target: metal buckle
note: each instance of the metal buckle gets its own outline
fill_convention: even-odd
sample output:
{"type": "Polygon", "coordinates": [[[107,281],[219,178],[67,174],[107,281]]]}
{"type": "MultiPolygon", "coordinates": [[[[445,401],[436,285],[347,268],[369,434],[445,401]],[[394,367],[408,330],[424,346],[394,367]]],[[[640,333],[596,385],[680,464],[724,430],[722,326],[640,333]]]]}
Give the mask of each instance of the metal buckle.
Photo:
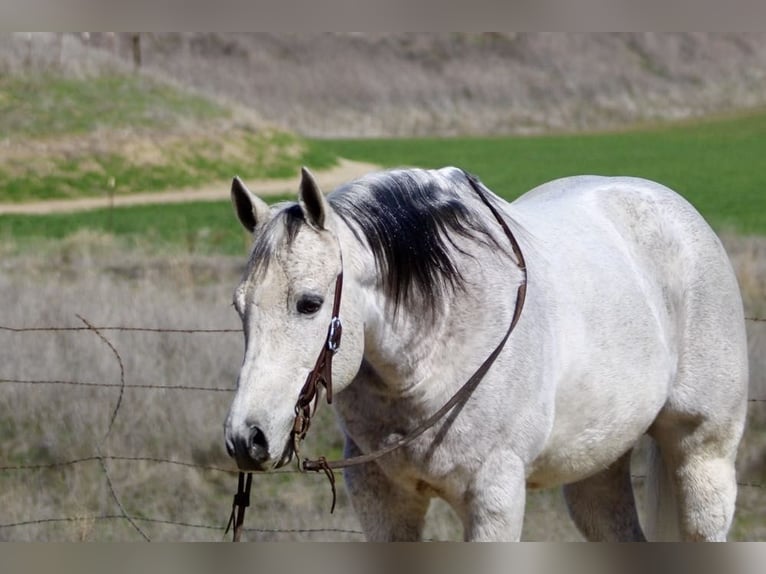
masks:
{"type": "Polygon", "coordinates": [[[338,349],[340,345],[340,337],[342,329],[342,325],[339,317],[335,316],[331,320],[329,327],[327,339],[327,347],[331,352],[335,353],[338,349]]]}

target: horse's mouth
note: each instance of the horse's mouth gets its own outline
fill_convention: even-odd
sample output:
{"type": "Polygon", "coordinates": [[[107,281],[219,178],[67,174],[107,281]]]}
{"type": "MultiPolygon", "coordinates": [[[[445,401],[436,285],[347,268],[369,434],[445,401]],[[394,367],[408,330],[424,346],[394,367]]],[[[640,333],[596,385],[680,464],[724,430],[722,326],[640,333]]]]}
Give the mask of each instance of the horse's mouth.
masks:
{"type": "Polygon", "coordinates": [[[266,472],[278,469],[288,464],[292,459],[295,454],[292,441],[289,441],[278,459],[274,462],[275,459],[268,460],[261,462],[257,462],[249,456],[241,456],[238,452],[234,457],[240,472],[266,472]]]}
{"type": "Polygon", "coordinates": [[[288,464],[292,459],[294,454],[294,450],[293,446],[292,441],[288,441],[279,460],[277,462],[273,468],[278,469],[288,464]]]}

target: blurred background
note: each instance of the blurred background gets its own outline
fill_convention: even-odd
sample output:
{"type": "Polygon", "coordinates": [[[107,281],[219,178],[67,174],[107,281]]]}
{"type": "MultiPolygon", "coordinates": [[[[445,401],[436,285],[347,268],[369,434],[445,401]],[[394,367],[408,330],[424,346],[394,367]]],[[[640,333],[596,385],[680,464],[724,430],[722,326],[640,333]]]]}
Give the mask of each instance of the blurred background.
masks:
{"type": "MultiPolygon", "coordinates": [[[[643,176],[668,184],[692,202],[722,237],[740,281],[747,316],[751,372],[749,425],[738,456],[740,491],[732,540],[766,540],[766,168],[766,34],[660,33],[243,34],[0,33],[0,383],[0,540],[221,540],[237,479],[223,446],[222,426],[242,357],[242,336],[230,300],[248,254],[249,239],[236,221],[228,201],[229,182],[236,173],[269,201],[295,197],[300,165],[309,165],[326,191],[367,171],[386,167],[455,165],[474,172],[495,192],[510,200],[539,184],[561,176],[588,173],[643,176]]],[[[336,513],[329,515],[330,491],[323,476],[289,473],[255,476],[245,540],[358,540],[364,538],[341,487],[336,513]]],[[[526,540],[580,540],[557,490],[530,493],[524,531],[526,540]]],[[[342,443],[330,410],[323,408],[306,452],[338,457],[342,443]]],[[[462,539],[458,520],[444,504],[433,503],[425,537],[437,540],[462,539]]],[[[638,496],[642,496],[642,456],[637,453],[633,475],[638,496]]]]}

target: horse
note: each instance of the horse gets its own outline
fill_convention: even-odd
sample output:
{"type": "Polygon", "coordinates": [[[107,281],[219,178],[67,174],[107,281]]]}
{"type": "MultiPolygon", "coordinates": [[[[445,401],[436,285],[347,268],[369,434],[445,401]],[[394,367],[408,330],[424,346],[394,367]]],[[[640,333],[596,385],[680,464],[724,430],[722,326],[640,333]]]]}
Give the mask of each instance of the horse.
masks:
{"type": "Polygon", "coordinates": [[[333,383],[333,407],[345,438],[345,458],[383,451],[385,455],[344,469],[345,487],[368,541],[420,540],[430,499],[438,496],[455,510],[467,541],[518,541],[521,536],[527,490],[561,486],[570,516],[586,540],[623,541],[664,540],[724,541],[732,523],[737,489],[734,460],[746,417],[748,362],[742,302],[736,278],[720,240],[696,210],[676,192],[656,182],[632,177],[572,176],[542,184],[509,204],[464,170],[450,166],[439,170],[399,169],[368,174],[324,196],[311,172],[303,168],[297,201],[268,206],[235,177],[230,194],[239,221],[253,236],[252,251],[232,302],[242,321],[246,347],[235,393],[224,424],[225,446],[242,471],[267,471],[286,465],[295,455],[296,412],[309,407],[297,401],[319,367],[333,383]],[[647,508],[639,521],[630,474],[631,453],[639,440],[647,443],[647,508]],[[484,371],[469,392],[454,399],[481,367],[484,371]],[[343,341],[332,345],[342,324],[343,341]]]}

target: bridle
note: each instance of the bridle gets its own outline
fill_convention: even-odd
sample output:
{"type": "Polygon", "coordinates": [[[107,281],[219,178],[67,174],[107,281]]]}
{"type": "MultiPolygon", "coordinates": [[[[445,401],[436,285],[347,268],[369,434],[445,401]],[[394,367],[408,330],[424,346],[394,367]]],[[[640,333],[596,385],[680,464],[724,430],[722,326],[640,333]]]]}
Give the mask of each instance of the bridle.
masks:
{"type": "MultiPolygon", "coordinates": [[[[468,399],[499,355],[520,318],[526,295],[527,281],[527,272],[525,260],[519,245],[508,225],[485,194],[479,181],[470,174],[463,172],[474,190],[498,222],[509,240],[519,268],[523,274],[523,279],[517,290],[516,303],[512,319],[504,335],[495,348],[471,376],[442,407],[399,440],[374,452],[349,458],[329,461],[323,456],[313,460],[305,458],[300,462],[300,445],[306,436],[319,401],[319,388],[324,387],[328,405],[332,403],[332,358],[339,348],[342,332],[342,324],[339,316],[343,281],[343,266],[341,257],[341,269],[336,278],[332,314],[325,341],[315,363],[314,368],[310,371],[300,392],[295,407],[295,417],[291,434],[292,446],[298,462],[299,469],[304,472],[325,472],[332,489],[332,514],[336,501],[336,495],[334,470],[372,462],[410,443],[435,424],[458,404],[468,399]]],[[[251,476],[248,472],[247,488],[243,490],[243,477],[245,473],[239,472],[239,489],[234,498],[231,517],[226,530],[234,523],[234,540],[238,541],[244,519],[244,508],[248,505],[251,476]]]]}
{"type": "MultiPolygon", "coordinates": [[[[331,318],[324,343],[313,368],[309,373],[298,397],[295,407],[295,417],[291,434],[291,440],[295,454],[299,457],[300,444],[304,439],[310,426],[311,418],[317,409],[319,398],[319,386],[324,387],[328,405],[332,403],[332,359],[339,347],[342,334],[342,325],[339,315],[343,281],[342,256],[341,259],[341,270],[337,276],[335,284],[335,292],[331,318]],[[311,406],[312,400],[314,404],[313,411],[311,406]]],[[[307,470],[305,464],[311,461],[305,460],[302,470],[307,470]]]]}

